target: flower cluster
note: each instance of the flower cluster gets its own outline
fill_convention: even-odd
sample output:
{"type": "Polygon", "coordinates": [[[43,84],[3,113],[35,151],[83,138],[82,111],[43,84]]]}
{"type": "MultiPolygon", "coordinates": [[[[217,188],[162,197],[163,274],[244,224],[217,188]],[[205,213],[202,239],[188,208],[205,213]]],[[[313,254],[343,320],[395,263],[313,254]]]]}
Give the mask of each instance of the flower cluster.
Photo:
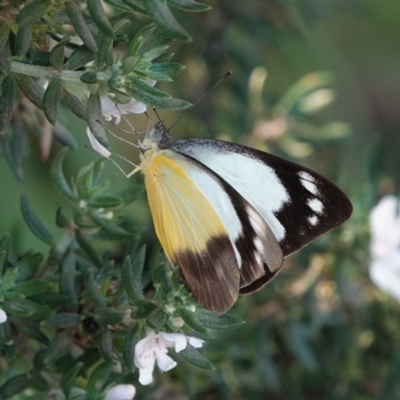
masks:
{"type": "Polygon", "coordinates": [[[398,198],[394,196],[385,196],[380,201],[373,209],[370,214],[371,240],[371,249],[372,261],[370,267],[370,275],[371,279],[375,285],[392,296],[400,300],[400,203],[398,198]]]}

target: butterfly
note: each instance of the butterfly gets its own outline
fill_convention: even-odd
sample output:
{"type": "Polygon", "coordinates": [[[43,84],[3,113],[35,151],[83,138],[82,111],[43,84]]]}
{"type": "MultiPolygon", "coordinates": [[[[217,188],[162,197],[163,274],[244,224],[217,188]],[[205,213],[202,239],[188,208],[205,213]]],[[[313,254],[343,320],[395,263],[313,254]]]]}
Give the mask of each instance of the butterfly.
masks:
{"type": "Polygon", "coordinates": [[[283,266],[286,257],[327,231],[340,225],[349,218],[352,212],[352,206],[346,195],[335,185],[314,171],[270,154],[234,143],[207,139],[185,139],[173,141],[170,132],[162,122],[158,122],[146,135],[141,144],[141,163],[139,167],[143,174],[150,208],[157,236],[171,264],[179,265],[182,278],[195,300],[200,306],[218,313],[226,312],[236,301],[239,294],[247,294],[258,290],[271,280],[283,266]]]}

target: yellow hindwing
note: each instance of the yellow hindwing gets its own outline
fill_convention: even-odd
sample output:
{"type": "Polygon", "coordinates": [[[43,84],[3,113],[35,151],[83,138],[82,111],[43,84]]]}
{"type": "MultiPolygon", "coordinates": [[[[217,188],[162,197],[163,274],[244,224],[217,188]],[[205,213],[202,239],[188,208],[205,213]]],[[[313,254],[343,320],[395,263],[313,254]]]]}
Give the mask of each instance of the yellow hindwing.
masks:
{"type": "Polygon", "coordinates": [[[145,185],[147,190],[148,200],[158,238],[171,262],[176,263],[176,254],[180,251],[189,250],[199,253],[206,250],[207,242],[214,237],[228,236],[226,230],[220,218],[207,198],[185,171],[188,168],[194,168],[189,161],[169,150],[148,150],[143,156],[141,168],[145,178],[145,185]]]}

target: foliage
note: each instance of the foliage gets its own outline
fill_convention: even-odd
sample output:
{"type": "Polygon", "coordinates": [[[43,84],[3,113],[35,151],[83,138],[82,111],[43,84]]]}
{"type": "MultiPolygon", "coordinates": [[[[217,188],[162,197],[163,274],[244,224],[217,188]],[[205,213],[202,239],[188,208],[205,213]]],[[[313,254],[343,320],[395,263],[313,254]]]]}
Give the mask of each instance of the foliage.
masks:
{"type": "MultiPolygon", "coordinates": [[[[379,46],[389,49],[392,41],[384,39],[399,31],[389,8],[374,0],[365,4],[332,0],[316,6],[312,1],[288,2],[256,0],[230,3],[211,1],[207,5],[191,0],[54,0],[2,1],[0,7],[0,141],[4,172],[7,165],[18,181],[26,185],[22,196],[15,195],[21,190],[4,175],[4,190],[2,226],[18,202],[18,226],[0,240],[0,308],[7,313],[7,321],[0,324],[0,399],[103,399],[109,388],[121,383],[135,384],[140,399],[170,398],[211,399],[397,399],[400,393],[397,377],[399,369],[398,303],[372,286],[365,272],[368,264],[368,213],[379,195],[393,192],[398,176],[397,143],[392,132],[397,122],[397,111],[390,113],[391,96],[398,64],[385,58],[389,72],[375,75],[368,62],[384,53],[379,46]],[[82,133],[87,125],[101,145],[128,155],[125,146],[112,135],[133,142],[123,128],[115,130],[101,106],[106,96],[121,108],[129,104],[154,106],[159,110],[182,111],[199,98],[217,79],[230,69],[235,73],[179,122],[173,134],[234,140],[306,164],[337,181],[350,196],[355,208],[351,221],[289,258],[285,268],[269,287],[239,301],[227,315],[217,315],[199,308],[179,280],[179,269],[169,266],[146,225],[143,183],[138,179],[120,185],[112,166],[107,160],[87,162],[90,152],[83,148],[82,133]],[[134,360],[134,347],[149,329],[193,335],[207,340],[204,350],[190,346],[173,356],[180,364],[171,372],[155,375],[156,385],[140,388],[134,360]],[[370,91],[384,99],[379,109],[370,91]],[[367,77],[353,71],[360,67],[367,77]],[[355,41],[364,35],[372,40],[355,41]],[[358,61],[351,65],[349,53],[358,61]]],[[[142,124],[138,117],[129,117],[128,127],[142,124]]],[[[164,119],[176,122],[177,116],[169,112],[164,119]]]]}

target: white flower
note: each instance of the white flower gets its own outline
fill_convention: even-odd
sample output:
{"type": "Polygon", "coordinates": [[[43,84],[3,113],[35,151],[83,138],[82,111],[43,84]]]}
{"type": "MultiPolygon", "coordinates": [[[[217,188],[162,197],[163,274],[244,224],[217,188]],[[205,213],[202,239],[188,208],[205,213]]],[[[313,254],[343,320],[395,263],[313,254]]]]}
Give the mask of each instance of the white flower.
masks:
{"type": "Polygon", "coordinates": [[[6,322],[7,320],[7,315],[4,310],[0,308],[0,324],[6,322]]]}
{"type": "Polygon", "coordinates": [[[399,200],[394,196],[385,196],[373,209],[370,214],[371,240],[371,253],[373,260],[370,266],[370,277],[374,284],[382,290],[385,291],[394,297],[400,300],[400,205],[399,200]]]}
{"type": "Polygon", "coordinates": [[[94,150],[98,153],[105,158],[109,158],[111,155],[112,154],[107,148],[100,144],[100,143],[95,137],[89,128],[88,126],[86,131],[91,145],[94,150]]]}
{"type": "Polygon", "coordinates": [[[135,387],[133,385],[129,384],[119,384],[109,390],[108,391],[106,395],[105,400],[131,400],[135,397],[136,391],[135,387]]]}
{"type": "Polygon", "coordinates": [[[165,372],[170,370],[176,366],[177,364],[172,358],[167,355],[168,348],[175,348],[176,353],[186,349],[188,343],[194,347],[202,347],[204,341],[200,339],[188,336],[178,333],[167,333],[161,332],[157,334],[153,331],[150,331],[147,336],[138,342],[135,347],[135,355],[134,360],[135,364],[139,369],[139,382],[143,385],[149,385],[153,380],[153,372],[155,363],[156,361],[160,370],[165,372]]]}

